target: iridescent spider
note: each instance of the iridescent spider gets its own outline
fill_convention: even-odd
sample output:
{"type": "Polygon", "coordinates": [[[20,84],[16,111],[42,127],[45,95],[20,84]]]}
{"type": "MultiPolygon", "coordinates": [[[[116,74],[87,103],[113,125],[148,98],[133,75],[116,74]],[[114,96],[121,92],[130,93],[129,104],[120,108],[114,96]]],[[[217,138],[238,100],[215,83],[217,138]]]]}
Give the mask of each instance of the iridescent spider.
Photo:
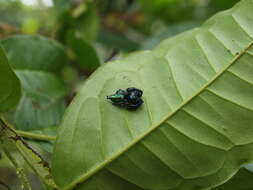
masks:
{"type": "Polygon", "coordinates": [[[113,105],[114,105],[128,109],[134,110],[135,109],[136,109],[142,105],[143,101],[141,98],[143,93],[142,90],[132,87],[131,87],[124,90],[120,89],[116,91],[116,93],[106,97],[108,98],[106,99],[110,99],[113,105]]]}

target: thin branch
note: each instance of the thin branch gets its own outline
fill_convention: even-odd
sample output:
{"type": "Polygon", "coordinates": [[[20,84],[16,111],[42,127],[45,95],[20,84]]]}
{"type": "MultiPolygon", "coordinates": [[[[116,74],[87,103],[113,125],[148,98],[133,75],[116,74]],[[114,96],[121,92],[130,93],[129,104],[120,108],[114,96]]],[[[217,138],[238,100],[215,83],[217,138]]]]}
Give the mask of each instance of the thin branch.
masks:
{"type": "Polygon", "coordinates": [[[56,140],[56,136],[52,136],[37,134],[31,132],[16,130],[15,131],[18,135],[23,137],[26,138],[38,140],[47,141],[52,141],[56,140]]]}
{"type": "Polygon", "coordinates": [[[13,143],[24,159],[28,164],[34,171],[35,173],[39,175],[45,184],[53,188],[54,189],[58,189],[58,188],[51,176],[50,169],[48,162],[45,161],[40,154],[35,151],[32,147],[23,140],[21,136],[18,135],[14,129],[5,122],[3,118],[0,117],[0,129],[2,128],[4,129],[6,138],[8,138],[14,141],[13,143]],[[37,164],[39,164],[40,168],[38,168],[37,164]],[[26,151],[30,151],[29,153],[26,151]]]}
{"type": "Polygon", "coordinates": [[[45,167],[49,168],[49,166],[48,162],[43,159],[41,155],[34,150],[28,143],[23,140],[21,136],[18,135],[18,133],[16,133],[16,131],[7,125],[1,117],[0,120],[0,125],[2,128],[7,130],[11,132],[15,136],[7,137],[15,141],[16,143],[16,141],[20,141],[25,147],[33,152],[36,156],[40,158],[41,162],[41,164],[45,167]]]}

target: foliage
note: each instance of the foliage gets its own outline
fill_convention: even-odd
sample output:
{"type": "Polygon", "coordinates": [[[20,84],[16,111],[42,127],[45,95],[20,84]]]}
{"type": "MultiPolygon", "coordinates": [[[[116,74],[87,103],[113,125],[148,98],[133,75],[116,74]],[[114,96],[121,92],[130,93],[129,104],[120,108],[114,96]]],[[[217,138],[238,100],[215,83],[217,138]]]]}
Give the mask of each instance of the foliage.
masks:
{"type": "Polygon", "coordinates": [[[1,85],[0,92],[0,110],[1,112],[5,111],[10,108],[14,106],[18,101],[20,97],[20,84],[18,79],[14,73],[9,65],[9,64],[4,51],[2,47],[0,45],[0,87],[1,85]]]}
{"type": "Polygon", "coordinates": [[[206,22],[201,28],[192,30],[171,39],[165,40],[152,51],[139,52],[101,67],[85,84],[69,108],[63,120],[53,155],[52,171],[57,184],[63,189],[71,189],[78,185],[75,189],[90,189],[104,183],[103,189],[159,189],[173,188],[184,189],[207,189],[221,184],[240,168],[241,164],[252,160],[252,108],[252,56],[253,52],[252,43],[253,33],[251,20],[253,5],[253,1],[244,1],[232,9],[216,15],[206,22]],[[131,112],[113,107],[105,100],[106,95],[120,88],[126,88],[130,86],[134,86],[143,90],[145,105],[137,111],[131,112]]]}
{"type": "Polygon", "coordinates": [[[64,85],[56,75],[58,73],[63,69],[67,62],[67,58],[65,54],[64,49],[60,44],[53,40],[50,40],[40,36],[35,36],[17,35],[3,40],[2,44],[6,51],[7,56],[12,67],[21,81],[22,89],[22,96],[14,115],[14,122],[17,129],[26,130],[32,130],[41,129],[58,125],[65,108],[64,96],[66,94],[64,85]],[[25,51],[30,52],[26,54],[22,53],[25,51]]]}
{"type": "Polygon", "coordinates": [[[43,0],[36,0],[34,5],[25,5],[23,0],[0,1],[0,151],[0,188],[24,190],[36,189],[119,190],[140,189],[205,190],[209,189],[222,190],[249,190],[253,188],[251,181],[253,156],[252,152],[253,142],[252,124],[253,96],[253,65],[253,40],[253,0],[243,0],[235,6],[238,0],[135,0],[54,0],[52,5],[43,0]],[[131,86],[142,89],[144,104],[134,112],[118,108],[110,104],[105,97],[119,89],[124,89],[131,86]],[[228,8],[232,8],[212,17],[199,27],[201,23],[215,13],[228,8]]]}

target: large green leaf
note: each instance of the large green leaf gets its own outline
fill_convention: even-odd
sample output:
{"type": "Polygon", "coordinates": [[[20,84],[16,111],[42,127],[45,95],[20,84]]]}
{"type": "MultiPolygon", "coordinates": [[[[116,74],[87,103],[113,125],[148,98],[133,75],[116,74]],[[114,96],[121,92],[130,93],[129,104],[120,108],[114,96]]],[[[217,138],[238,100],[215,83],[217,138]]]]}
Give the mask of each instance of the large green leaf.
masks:
{"type": "Polygon", "coordinates": [[[87,81],[65,114],[54,150],[52,170],[55,181],[64,190],[72,189],[85,190],[133,190],[137,189],[164,190],[172,189],[177,190],[196,190],[209,189],[223,183],[235,174],[242,164],[253,160],[253,27],[253,0],[244,0],[233,8],[214,16],[201,27],[179,35],[171,39],[166,40],[152,51],[139,52],[124,59],[109,63],[97,70],[87,81]],[[123,89],[130,86],[134,86],[144,91],[143,99],[145,103],[141,108],[135,111],[129,111],[115,107],[106,100],[106,95],[113,93],[119,88],[123,89]]]}
{"type": "Polygon", "coordinates": [[[20,87],[20,83],[17,77],[10,67],[6,56],[4,51],[2,47],[0,45],[0,112],[6,111],[8,109],[12,107],[17,104],[20,98],[21,93],[20,87]]]}

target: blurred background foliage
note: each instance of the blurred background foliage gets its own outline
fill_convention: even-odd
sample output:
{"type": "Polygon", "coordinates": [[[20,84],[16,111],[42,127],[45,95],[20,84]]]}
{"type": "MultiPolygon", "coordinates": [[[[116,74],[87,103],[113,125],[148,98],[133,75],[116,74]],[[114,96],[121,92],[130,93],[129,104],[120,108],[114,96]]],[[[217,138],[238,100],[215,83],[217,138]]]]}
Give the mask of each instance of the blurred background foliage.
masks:
{"type": "MultiPolygon", "coordinates": [[[[216,12],[232,7],[238,0],[0,0],[0,39],[6,51],[11,65],[21,81],[23,94],[20,104],[13,110],[5,115],[16,129],[40,135],[47,135],[51,138],[57,135],[57,130],[62,114],[67,106],[72,100],[79,88],[92,73],[101,65],[111,60],[117,59],[133,51],[151,49],[162,40],[199,25],[216,12]],[[17,70],[21,63],[26,72],[17,70]],[[53,118],[47,122],[42,121],[49,117],[49,113],[53,118]],[[33,85],[29,85],[28,81],[32,81],[33,85]],[[47,64],[46,70],[42,63],[47,64]],[[55,57],[56,52],[59,56],[55,57]]],[[[1,153],[0,162],[0,190],[13,189],[20,190],[21,185],[15,172],[5,156],[1,153]]],[[[50,162],[53,141],[30,140],[28,133],[22,136],[27,136],[27,141],[50,162]]],[[[44,188],[40,180],[36,178],[28,167],[23,168],[27,168],[28,178],[32,181],[31,185],[33,189],[39,190],[44,188]]],[[[252,177],[252,173],[243,170],[243,173],[236,175],[235,180],[240,181],[240,176],[245,176],[244,181],[252,177]]],[[[232,180],[225,188],[232,184],[232,180]]]]}

